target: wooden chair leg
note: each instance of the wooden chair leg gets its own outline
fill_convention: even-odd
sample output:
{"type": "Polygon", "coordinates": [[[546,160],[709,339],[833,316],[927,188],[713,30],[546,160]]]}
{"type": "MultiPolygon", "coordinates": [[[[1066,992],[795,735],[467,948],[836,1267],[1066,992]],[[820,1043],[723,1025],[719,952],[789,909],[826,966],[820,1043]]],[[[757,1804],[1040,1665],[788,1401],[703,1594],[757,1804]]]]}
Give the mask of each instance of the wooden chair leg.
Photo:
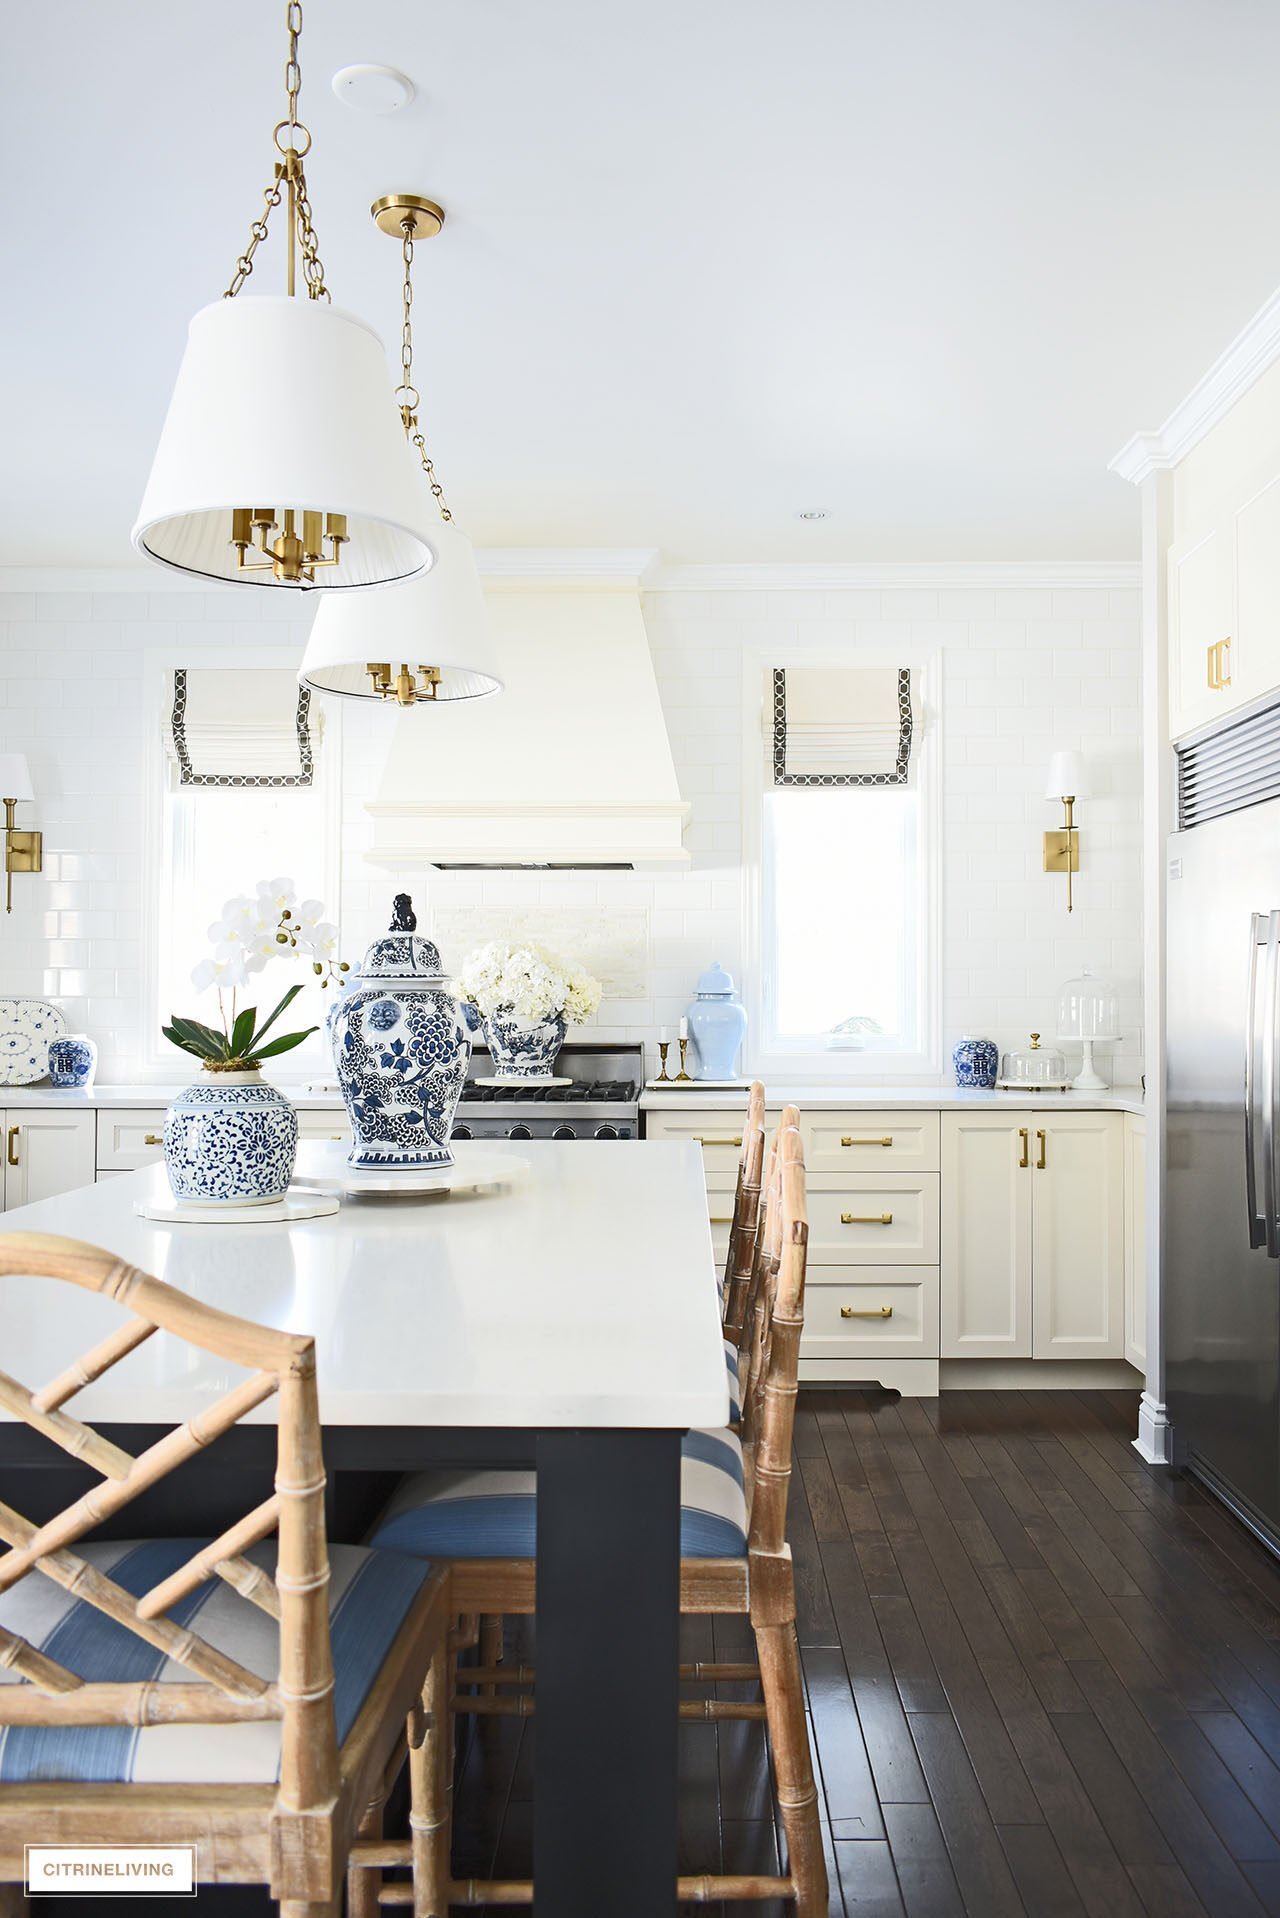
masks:
{"type": "Polygon", "coordinates": [[[301,1900],[281,1900],[278,1907],[280,1918],[341,1918],[342,1910],[342,1901],[339,1897],[332,1900],[319,1901],[301,1900]]]}
{"type": "Polygon", "coordinates": [[[409,1717],[408,1732],[411,1804],[410,1823],[413,1876],[413,1910],[416,1918],[447,1918],[451,1865],[452,1719],[449,1707],[451,1688],[451,1654],[443,1643],[433,1655],[422,1697],[421,1708],[409,1717]]]}
{"type": "MultiPolygon", "coordinates": [[[[504,1619],[499,1615],[484,1615],[480,1621],[479,1644],[479,1663],[482,1668],[491,1669],[501,1664],[504,1657],[504,1619]]],[[[494,1683],[484,1683],[480,1688],[481,1695],[492,1696],[496,1689],[494,1683]]]]}
{"type": "MultiPolygon", "coordinates": [[[[347,1876],[347,1918],[379,1918],[378,1893],[383,1881],[382,1870],[376,1866],[359,1867],[350,1865],[347,1876]]],[[[379,1839],[383,1836],[386,1797],[380,1794],[368,1806],[357,1828],[359,1838],[379,1839]]]]}
{"type": "Polygon", "coordinates": [[[755,1627],[762,1685],[781,1815],[787,1843],[789,1872],[796,1886],[795,1918],[828,1918],[828,1885],[811,1754],[804,1708],[803,1683],[794,1621],[755,1627]]]}

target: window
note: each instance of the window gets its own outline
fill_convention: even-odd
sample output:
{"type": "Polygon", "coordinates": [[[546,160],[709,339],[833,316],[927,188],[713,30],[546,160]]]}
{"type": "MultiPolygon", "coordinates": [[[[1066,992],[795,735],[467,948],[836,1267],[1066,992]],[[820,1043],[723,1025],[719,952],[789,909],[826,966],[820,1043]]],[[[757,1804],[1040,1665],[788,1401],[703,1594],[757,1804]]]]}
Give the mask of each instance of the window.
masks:
{"type": "MultiPolygon", "coordinates": [[[[903,681],[904,707],[901,729],[879,712],[873,724],[831,723],[828,717],[783,731],[789,717],[804,712],[802,674],[788,672],[798,695],[780,720],[778,673],[771,665],[762,677],[757,707],[765,746],[749,720],[748,763],[756,769],[746,788],[750,942],[753,953],[753,1060],[760,1071],[871,1080],[929,1075],[937,1070],[934,799],[929,732],[923,721],[924,673],[912,668],[908,708],[905,671],[888,677],[903,681]],[[848,783],[847,763],[856,765],[858,783],[848,783]]],[[[847,660],[807,679],[809,689],[850,670],[847,660]]],[[[863,676],[883,700],[885,674],[863,676]]]]}

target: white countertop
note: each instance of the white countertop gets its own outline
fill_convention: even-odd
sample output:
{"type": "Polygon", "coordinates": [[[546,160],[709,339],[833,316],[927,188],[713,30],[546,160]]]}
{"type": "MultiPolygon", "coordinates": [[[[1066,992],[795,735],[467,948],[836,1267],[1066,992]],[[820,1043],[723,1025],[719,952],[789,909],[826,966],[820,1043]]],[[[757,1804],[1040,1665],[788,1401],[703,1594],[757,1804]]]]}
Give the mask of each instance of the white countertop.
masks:
{"type": "MultiPolygon", "coordinates": [[[[0,1085],[0,1108],[13,1109],[48,1107],[76,1110],[135,1108],[163,1109],[197,1077],[194,1072],[187,1080],[170,1083],[95,1084],[87,1090],[55,1088],[46,1083],[23,1086],[0,1085]]],[[[338,1110],[344,1106],[339,1091],[311,1092],[300,1086],[285,1084],[278,1086],[300,1110],[338,1110]]]]}
{"type": "MultiPolygon", "coordinates": [[[[316,1335],[321,1414],[326,1425],[520,1427],[677,1427],[724,1425],[729,1414],[702,1154],[693,1143],[544,1142],[530,1156],[529,1176],[513,1187],[451,1198],[346,1201],[336,1215],[293,1224],[167,1225],[140,1219],[132,1206],[141,1195],[170,1197],[163,1167],[152,1167],[4,1214],[3,1230],[59,1233],[97,1244],[198,1298],[263,1324],[316,1335]]],[[[35,1389],[122,1321],[112,1302],[55,1281],[0,1276],[3,1369],[35,1389]]],[[[75,1398],[71,1409],[91,1422],[172,1422],[189,1416],[243,1374],[160,1334],[75,1398]]],[[[345,1147],[311,1143],[300,1150],[299,1169],[313,1175],[342,1165],[345,1147]]],[[[249,1417],[271,1420],[270,1401],[249,1417]]]]}
{"type": "MultiPolygon", "coordinates": [[[[1142,1114],[1146,1107],[1141,1087],[1117,1087],[1095,1094],[1039,1090],[1016,1092],[958,1088],[954,1086],[852,1086],[821,1083],[765,1085],[770,1111],[792,1102],[803,1111],[840,1109],[893,1110],[1020,1110],[1059,1107],[1069,1110],[1119,1110],[1142,1114]]],[[[695,1082],[680,1091],[645,1089],[640,1102],[642,1111],[676,1112],[684,1108],[733,1111],[745,1110],[746,1089],[702,1089],[695,1082]]]]}

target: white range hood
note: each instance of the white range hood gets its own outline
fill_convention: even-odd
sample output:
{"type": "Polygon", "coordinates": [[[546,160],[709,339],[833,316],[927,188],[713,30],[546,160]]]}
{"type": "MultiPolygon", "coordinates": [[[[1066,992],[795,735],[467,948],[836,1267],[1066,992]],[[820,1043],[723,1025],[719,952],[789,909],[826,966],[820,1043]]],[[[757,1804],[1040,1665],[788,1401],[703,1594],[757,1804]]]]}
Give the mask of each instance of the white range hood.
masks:
{"type": "Polygon", "coordinates": [[[395,871],[414,867],[679,867],[689,863],[681,838],[690,808],[680,798],[635,582],[574,584],[490,581],[485,588],[506,689],[493,699],[409,711],[397,717],[378,797],[367,806],[373,822],[372,864],[395,871]]]}

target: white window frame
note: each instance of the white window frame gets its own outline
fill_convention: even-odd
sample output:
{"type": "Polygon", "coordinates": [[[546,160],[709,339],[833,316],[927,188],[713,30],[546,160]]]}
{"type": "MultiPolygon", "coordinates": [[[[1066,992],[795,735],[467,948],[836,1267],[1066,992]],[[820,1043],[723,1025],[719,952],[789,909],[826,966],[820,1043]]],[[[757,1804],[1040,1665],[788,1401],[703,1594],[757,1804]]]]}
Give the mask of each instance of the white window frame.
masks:
{"type": "Polygon", "coordinates": [[[940,703],[934,690],[941,676],[941,653],[912,647],[854,649],[848,646],[758,651],[743,654],[743,949],[746,954],[749,1070],[769,1083],[831,1082],[853,1085],[937,1083],[942,1069],[941,865],[942,848],[940,703]],[[770,787],[767,748],[773,724],[772,702],[767,696],[767,673],[776,667],[910,667],[915,721],[911,759],[913,781],[918,794],[918,966],[920,974],[920,1046],[906,1053],[836,1045],[815,1049],[789,1048],[767,1042],[767,942],[764,936],[764,798],[770,787]]]}
{"type": "MultiPolygon", "coordinates": [[[[195,1075],[195,1064],[163,1038],[161,1027],[173,1008],[160,1005],[161,978],[159,947],[165,836],[165,797],[168,789],[169,765],[164,742],[171,709],[171,674],[180,667],[298,669],[302,650],[300,645],[238,647],[197,641],[147,649],[144,655],[144,738],[143,899],[141,921],[144,1022],[140,1075],[142,1083],[185,1084],[195,1075]]],[[[324,703],[324,743],[316,755],[316,776],[324,820],[323,901],[335,920],[341,923],[342,845],[342,746],[340,709],[335,701],[324,703]]],[[[291,1055],[287,1053],[266,1068],[274,1083],[297,1086],[318,1076],[313,1061],[290,1065],[291,1055]]],[[[245,871],[244,887],[250,890],[258,878],[271,876],[264,868],[245,871]]],[[[203,951],[203,928],[193,928],[193,964],[203,951]]]]}

